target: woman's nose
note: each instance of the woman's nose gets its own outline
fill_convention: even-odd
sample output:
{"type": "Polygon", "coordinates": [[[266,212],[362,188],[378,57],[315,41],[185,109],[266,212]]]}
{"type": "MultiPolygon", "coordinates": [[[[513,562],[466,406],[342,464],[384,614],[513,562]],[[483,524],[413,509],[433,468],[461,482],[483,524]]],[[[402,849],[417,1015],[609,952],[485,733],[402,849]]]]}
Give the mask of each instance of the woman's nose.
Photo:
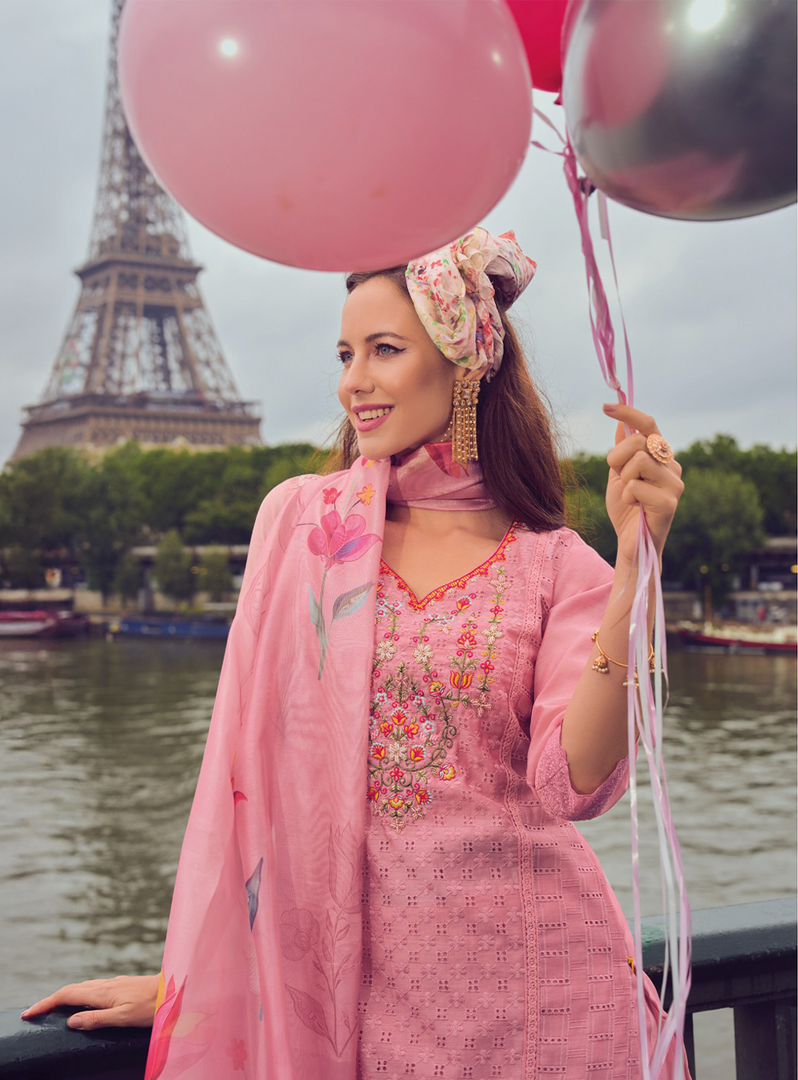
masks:
{"type": "Polygon", "coordinates": [[[365,393],[371,392],[374,388],[374,384],[366,357],[356,354],[343,372],[341,384],[346,393],[353,395],[358,392],[365,393]]]}

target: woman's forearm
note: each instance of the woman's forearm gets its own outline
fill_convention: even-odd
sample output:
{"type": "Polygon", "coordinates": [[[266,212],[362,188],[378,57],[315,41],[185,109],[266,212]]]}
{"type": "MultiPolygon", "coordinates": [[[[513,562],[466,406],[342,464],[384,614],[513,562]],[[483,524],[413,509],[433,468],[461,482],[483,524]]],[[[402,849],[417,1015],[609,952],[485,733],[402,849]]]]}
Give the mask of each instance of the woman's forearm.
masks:
{"type": "MultiPolygon", "coordinates": [[[[612,772],[619,760],[628,754],[627,720],[627,668],[610,662],[606,675],[595,671],[592,664],[600,653],[594,642],[588,662],[577,684],[563,720],[561,742],[568,758],[571,783],[577,792],[592,793],[612,772]]],[[[630,612],[637,585],[637,566],[619,558],[610,597],[600,625],[597,629],[602,652],[622,664],[626,664],[628,651],[630,612]]],[[[648,607],[649,641],[654,620],[653,583],[648,607]]]]}

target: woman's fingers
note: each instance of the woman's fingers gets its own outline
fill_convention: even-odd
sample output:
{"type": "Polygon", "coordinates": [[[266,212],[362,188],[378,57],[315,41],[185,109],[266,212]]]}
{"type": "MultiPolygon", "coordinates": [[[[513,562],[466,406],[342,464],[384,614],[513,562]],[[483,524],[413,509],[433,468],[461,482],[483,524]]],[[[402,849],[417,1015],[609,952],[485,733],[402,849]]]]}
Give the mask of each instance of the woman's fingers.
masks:
{"type": "Polygon", "coordinates": [[[28,1007],[21,1015],[25,1019],[46,1013],[56,1008],[67,1006],[81,1006],[98,1007],[108,1004],[102,988],[106,980],[93,980],[82,983],[66,985],[47,997],[28,1007]]]}
{"type": "Polygon", "coordinates": [[[681,494],[684,486],[680,478],[681,469],[673,470],[658,462],[646,451],[636,451],[619,471],[620,480],[626,483],[637,479],[641,479],[670,491],[681,494]]]}
{"type": "Polygon", "coordinates": [[[619,424],[616,433],[616,444],[609,452],[606,459],[610,468],[622,476],[625,468],[638,455],[643,455],[653,467],[655,471],[648,470],[648,478],[655,482],[657,477],[663,475],[663,471],[680,477],[682,470],[678,462],[674,459],[666,463],[659,462],[648,452],[646,440],[647,436],[640,432],[635,432],[628,436],[623,435],[623,427],[619,424]]]}
{"type": "Polygon", "coordinates": [[[73,1028],[86,1030],[108,1026],[152,1026],[158,989],[159,976],[120,976],[113,979],[89,981],[65,986],[23,1011],[21,1017],[28,1020],[57,1008],[66,1006],[85,1007],[88,1011],[78,1013],[68,1019],[67,1024],[73,1028]]]}
{"type": "Polygon", "coordinates": [[[631,513],[636,507],[645,514],[657,551],[661,552],[684,488],[681,478],[681,466],[674,460],[660,462],[648,450],[647,440],[652,435],[660,435],[658,426],[653,417],[629,406],[620,405],[604,405],[604,412],[618,421],[615,446],[611,449],[606,459],[610,468],[607,487],[607,509],[619,539],[619,553],[623,553],[625,558],[633,559],[637,534],[637,517],[631,513]]]}
{"type": "Polygon", "coordinates": [[[621,493],[621,501],[630,506],[637,504],[641,505],[647,513],[652,513],[665,518],[671,518],[675,512],[678,502],[679,495],[655,486],[644,480],[635,479],[626,483],[621,493]]]}
{"type": "Polygon", "coordinates": [[[77,1013],[67,1019],[67,1026],[79,1030],[91,1030],[111,1026],[149,1026],[153,1022],[151,1017],[148,1024],[138,1023],[132,1019],[132,1009],[130,1005],[121,1005],[113,1008],[103,1009],[92,1009],[77,1013]]]}
{"type": "Polygon", "coordinates": [[[625,425],[634,431],[639,432],[645,437],[653,433],[661,434],[654,418],[631,406],[615,403],[603,405],[603,409],[605,413],[618,421],[620,425],[625,425]]]}
{"type": "Polygon", "coordinates": [[[613,447],[607,455],[606,459],[611,469],[620,474],[625,465],[629,462],[634,455],[640,452],[646,453],[646,438],[642,434],[636,433],[625,437],[613,447]]]}

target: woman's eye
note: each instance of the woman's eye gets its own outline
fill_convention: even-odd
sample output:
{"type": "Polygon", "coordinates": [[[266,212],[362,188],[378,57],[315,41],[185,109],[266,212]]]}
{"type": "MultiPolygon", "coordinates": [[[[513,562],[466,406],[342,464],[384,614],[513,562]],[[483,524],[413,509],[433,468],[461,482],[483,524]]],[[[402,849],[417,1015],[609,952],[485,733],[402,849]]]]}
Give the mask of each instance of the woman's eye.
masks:
{"type": "Polygon", "coordinates": [[[377,350],[384,349],[389,349],[392,354],[399,351],[396,347],[386,343],[380,343],[376,346],[377,350]]]}
{"type": "Polygon", "coordinates": [[[344,352],[340,352],[336,354],[336,359],[342,363],[346,363],[351,354],[344,352]]]}

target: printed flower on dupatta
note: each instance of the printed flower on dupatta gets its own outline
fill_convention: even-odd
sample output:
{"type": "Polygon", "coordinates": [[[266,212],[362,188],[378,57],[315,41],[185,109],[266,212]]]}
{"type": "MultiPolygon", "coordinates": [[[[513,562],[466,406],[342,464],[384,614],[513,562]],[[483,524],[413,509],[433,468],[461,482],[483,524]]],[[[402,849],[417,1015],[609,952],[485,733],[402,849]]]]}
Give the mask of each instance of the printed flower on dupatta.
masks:
{"type": "Polygon", "coordinates": [[[304,908],[300,909],[295,908],[287,911],[282,914],[280,926],[280,938],[281,950],[286,959],[293,960],[301,959],[319,940],[319,924],[311,912],[304,908]]]}
{"type": "Polygon", "coordinates": [[[325,568],[329,569],[334,565],[355,560],[359,558],[381,538],[375,534],[364,534],[366,519],[360,514],[350,514],[344,521],[336,509],[322,516],[321,527],[314,527],[308,538],[308,545],[312,553],[325,558],[325,568]]]}
{"type": "MultiPolygon", "coordinates": [[[[366,518],[360,514],[348,512],[344,517],[334,508],[321,516],[319,525],[313,527],[307,539],[308,546],[312,554],[320,557],[324,563],[324,571],[317,596],[309,582],[309,615],[317,635],[320,650],[318,676],[321,680],[324,669],[331,631],[334,623],[355,613],[365,602],[369,593],[374,586],[374,581],[366,581],[336,595],[329,615],[324,604],[325,585],[329,571],[335,567],[358,560],[375,544],[382,540],[377,533],[365,533],[366,518]]],[[[325,506],[335,502],[343,493],[332,487],[322,490],[325,506]]],[[[357,496],[366,506],[377,493],[370,484],[357,496]],[[368,498],[360,498],[368,490],[368,498]]]]}
{"type": "Polygon", "coordinates": [[[231,1059],[234,1071],[243,1070],[247,1057],[247,1051],[243,1040],[239,1039],[233,1038],[226,1049],[226,1053],[231,1059]]]}

